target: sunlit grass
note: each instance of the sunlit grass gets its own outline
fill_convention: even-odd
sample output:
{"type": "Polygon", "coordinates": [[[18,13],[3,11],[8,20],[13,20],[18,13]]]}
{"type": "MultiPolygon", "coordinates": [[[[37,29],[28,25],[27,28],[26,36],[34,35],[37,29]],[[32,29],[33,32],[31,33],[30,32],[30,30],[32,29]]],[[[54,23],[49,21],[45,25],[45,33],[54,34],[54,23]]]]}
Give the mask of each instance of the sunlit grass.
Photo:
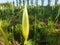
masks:
{"type": "Polygon", "coordinates": [[[0,32],[1,32],[4,39],[5,45],[9,45],[8,39],[7,36],[3,30],[1,26],[2,22],[2,20],[0,20],[0,32]]]}

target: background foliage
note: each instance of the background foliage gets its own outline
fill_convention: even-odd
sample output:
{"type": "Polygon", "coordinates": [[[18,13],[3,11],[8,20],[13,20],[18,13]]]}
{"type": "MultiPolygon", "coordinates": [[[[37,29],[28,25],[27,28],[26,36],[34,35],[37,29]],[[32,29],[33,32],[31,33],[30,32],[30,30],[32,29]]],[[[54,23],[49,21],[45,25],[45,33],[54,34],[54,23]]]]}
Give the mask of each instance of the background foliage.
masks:
{"type": "MultiPolygon", "coordinates": [[[[47,5],[48,6],[43,6],[43,3],[42,6],[36,5],[38,6],[34,6],[30,5],[32,6],[27,6],[28,10],[29,17],[30,27],[29,37],[28,40],[29,38],[28,43],[31,45],[59,45],[60,43],[60,5],[55,5],[51,6],[47,5]]],[[[16,41],[22,45],[23,45],[23,41],[24,41],[22,34],[21,33],[22,28],[21,30],[22,25],[21,27],[22,19],[22,13],[23,15],[22,11],[23,13],[23,8],[25,7],[22,6],[13,6],[9,7],[0,9],[0,18],[3,22],[2,25],[3,31],[7,33],[8,37],[8,40],[11,41],[16,41]]],[[[32,1],[31,3],[33,4],[32,1]]]]}

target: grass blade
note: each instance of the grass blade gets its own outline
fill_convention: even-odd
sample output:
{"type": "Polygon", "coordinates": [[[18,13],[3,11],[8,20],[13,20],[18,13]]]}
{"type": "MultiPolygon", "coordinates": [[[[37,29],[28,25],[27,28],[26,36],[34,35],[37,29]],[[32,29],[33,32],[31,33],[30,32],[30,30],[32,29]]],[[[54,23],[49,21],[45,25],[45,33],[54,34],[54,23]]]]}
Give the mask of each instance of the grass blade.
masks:
{"type": "Polygon", "coordinates": [[[8,39],[1,26],[2,21],[0,21],[0,31],[2,34],[5,41],[5,45],[9,45],[8,39]]]}

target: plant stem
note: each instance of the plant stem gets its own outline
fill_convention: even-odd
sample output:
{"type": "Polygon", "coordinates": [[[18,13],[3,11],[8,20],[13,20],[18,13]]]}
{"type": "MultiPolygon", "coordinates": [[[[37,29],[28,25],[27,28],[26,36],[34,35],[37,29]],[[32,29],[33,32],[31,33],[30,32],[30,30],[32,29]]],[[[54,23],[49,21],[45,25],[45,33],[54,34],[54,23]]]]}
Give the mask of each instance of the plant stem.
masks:
{"type": "Polygon", "coordinates": [[[25,40],[24,43],[24,45],[27,45],[27,40],[25,40]]]}

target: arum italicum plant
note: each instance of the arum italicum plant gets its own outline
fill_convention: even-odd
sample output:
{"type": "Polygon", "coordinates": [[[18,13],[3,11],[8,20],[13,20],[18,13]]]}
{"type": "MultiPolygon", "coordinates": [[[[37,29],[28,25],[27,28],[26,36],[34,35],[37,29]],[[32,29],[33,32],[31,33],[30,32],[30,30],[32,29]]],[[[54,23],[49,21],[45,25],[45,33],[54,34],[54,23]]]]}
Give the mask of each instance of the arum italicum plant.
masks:
{"type": "Polygon", "coordinates": [[[28,44],[27,43],[27,41],[29,33],[29,21],[27,9],[26,4],[25,4],[23,12],[22,23],[22,32],[24,39],[24,45],[28,44]]]}
{"type": "Polygon", "coordinates": [[[8,39],[6,35],[1,26],[2,22],[2,20],[0,20],[0,31],[4,39],[5,45],[9,45],[8,39]]]}

